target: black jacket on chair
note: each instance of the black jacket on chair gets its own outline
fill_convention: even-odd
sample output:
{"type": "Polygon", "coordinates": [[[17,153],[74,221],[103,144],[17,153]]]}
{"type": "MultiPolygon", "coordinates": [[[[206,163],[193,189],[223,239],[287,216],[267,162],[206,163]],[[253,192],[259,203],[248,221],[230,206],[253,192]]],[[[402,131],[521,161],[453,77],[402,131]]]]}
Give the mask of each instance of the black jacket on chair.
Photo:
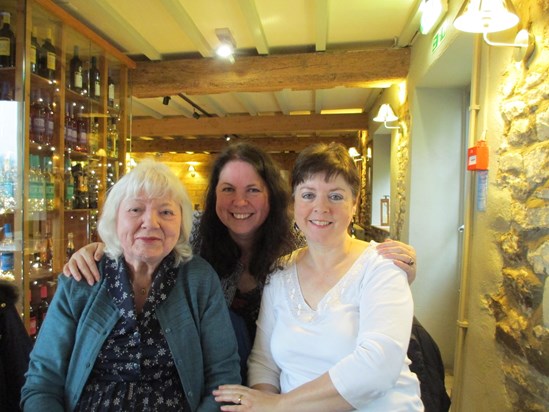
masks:
{"type": "Polygon", "coordinates": [[[433,338],[425,329],[418,320],[414,317],[410,342],[408,350],[408,357],[411,361],[410,370],[417,375],[420,383],[421,394],[421,398],[425,408],[425,412],[448,412],[451,402],[445,386],[445,376],[444,367],[438,346],[433,338]]]}
{"type": "Polygon", "coordinates": [[[0,411],[5,412],[19,411],[20,391],[25,379],[24,375],[28,368],[29,356],[32,349],[32,341],[27,332],[19,315],[15,306],[18,295],[17,290],[11,283],[0,281],[0,411]]]}

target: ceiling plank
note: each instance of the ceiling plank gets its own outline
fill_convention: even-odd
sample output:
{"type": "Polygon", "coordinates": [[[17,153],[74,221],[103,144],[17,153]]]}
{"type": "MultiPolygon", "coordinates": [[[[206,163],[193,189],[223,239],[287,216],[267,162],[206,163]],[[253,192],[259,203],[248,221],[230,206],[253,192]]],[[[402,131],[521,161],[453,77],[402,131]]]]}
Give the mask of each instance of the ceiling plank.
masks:
{"type": "Polygon", "coordinates": [[[258,12],[256,7],[255,0],[240,0],[239,3],[241,9],[246,19],[247,23],[254,38],[256,47],[257,53],[261,55],[265,55],[269,54],[269,48],[267,40],[264,32],[262,23],[258,12]]]}
{"type": "Polygon", "coordinates": [[[350,87],[387,87],[406,78],[410,61],[410,48],[384,49],[292,54],[249,57],[240,57],[232,64],[215,59],[185,59],[155,62],[139,62],[136,69],[133,73],[132,94],[141,98],[174,95],[182,92],[191,95],[197,95],[233,92],[269,92],[287,89],[296,90],[329,89],[339,86],[350,87]]]}
{"type": "MultiPolygon", "coordinates": [[[[147,152],[154,153],[181,152],[220,152],[229,144],[224,138],[181,139],[167,140],[158,138],[153,140],[148,140],[132,139],[131,146],[131,153],[143,153],[147,152]]],[[[353,146],[357,144],[357,134],[352,134],[347,136],[329,137],[310,136],[308,137],[277,137],[276,139],[262,138],[239,138],[238,142],[246,141],[259,147],[268,152],[298,152],[313,144],[321,142],[338,142],[343,144],[348,147],[353,146]]]]}
{"type": "Polygon", "coordinates": [[[203,135],[247,134],[286,133],[313,132],[318,130],[327,131],[336,131],[343,132],[367,129],[369,117],[365,114],[338,114],[326,115],[314,114],[309,115],[283,116],[285,115],[264,116],[202,117],[198,119],[191,119],[183,117],[172,117],[160,119],[138,118],[133,119],[132,130],[132,136],[152,136],[203,135]]]}

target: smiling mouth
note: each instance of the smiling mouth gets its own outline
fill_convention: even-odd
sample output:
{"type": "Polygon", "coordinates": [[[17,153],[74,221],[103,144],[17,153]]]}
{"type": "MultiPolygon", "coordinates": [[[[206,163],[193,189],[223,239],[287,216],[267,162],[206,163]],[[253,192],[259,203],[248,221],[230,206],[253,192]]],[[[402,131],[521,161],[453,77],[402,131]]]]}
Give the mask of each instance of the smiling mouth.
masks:
{"type": "Polygon", "coordinates": [[[330,223],[332,222],[324,221],[314,220],[310,220],[311,223],[315,225],[324,227],[332,224],[330,223]]]}
{"type": "Polygon", "coordinates": [[[237,220],[244,220],[252,216],[252,213],[232,213],[232,216],[237,220]]]}

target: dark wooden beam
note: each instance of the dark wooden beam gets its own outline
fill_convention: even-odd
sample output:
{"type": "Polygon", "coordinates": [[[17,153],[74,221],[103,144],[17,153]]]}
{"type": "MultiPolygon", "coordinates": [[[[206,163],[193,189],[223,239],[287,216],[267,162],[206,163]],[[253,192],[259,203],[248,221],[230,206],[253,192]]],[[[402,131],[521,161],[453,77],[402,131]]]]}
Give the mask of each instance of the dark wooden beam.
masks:
{"type": "MultiPolygon", "coordinates": [[[[222,151],[229,143],[225,139],[221,138],[210,138],[188,139],[178,138],[171,140],[156,138],[152,140],[142,140],[138,138],[133,138],[128,152],[135,153],[169,153],[173,154],[187,152],[191,152],[199,154],[203,152],[216,153],[222,151]]],[[[357,134],[341,137],[288,137],[266,138],[240,138],[232,141],[245,141],[254,144],[268,152],[299,152],[308,146],[315,143],[324,142],[328,143],[333,141],[341,143],[348,147],[354,146],[358,145],[357,134]]]]}
{"type": "Polygon", "coordinates": [[[182,92],[191,95],[200,95],[233,92],[272,92],[286,89],[302,90],[328,89],[340,86],[347,87],[386,87],[407,77],[410,61],[410,48],[388,49],[308,53],[251,57],[237,57],[233,64],[217,59],[186,59],[152,62],[139,62],[132,75],[132,95],[141,98],[148,98],[175,95],[182,92]]]}
{"type": "Polygon", "coordinates": [[[159,119],[147,118],[133,120],[132,129],[132,136],[195,136],[243,134],[293,133],[321,131],[348,132],[367,129],[368,123],[368,116],[364,114],[346,114],[320,115],[314,114],[309,115],[283,116],[285,115],[264,116],[202,117],[198,119],[182,117],[175,117],[159,119]]]}

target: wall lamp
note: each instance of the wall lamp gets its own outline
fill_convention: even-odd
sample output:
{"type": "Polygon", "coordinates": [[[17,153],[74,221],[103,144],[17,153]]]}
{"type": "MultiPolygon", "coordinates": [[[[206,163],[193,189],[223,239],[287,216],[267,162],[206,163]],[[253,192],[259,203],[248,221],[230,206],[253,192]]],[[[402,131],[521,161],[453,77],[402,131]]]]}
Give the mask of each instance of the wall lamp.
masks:
{"type": "Polygon", "coordinates": [[[220,42],[219,46],[216,48],[216,52],[217,56],[227,59],[232,63],[234,63],[234,52],[236,48],[236,42],[233,37],[231,31],[227,28],[215,29],[216,35],[220,42]]]}
{"type": "Polygon", "coordinates": [[[192,178],[193,176],[193,179],[196,175],[196,172],[194,166],[192,165],[190,165],[188,169],[189,172],[192,178]]]}
{"type": "Polygon", "coordinates": [[[377,122],[382,122],[387,129],[400,129],[400,126],[391,126],[387,125],[387,122],[393,122],[398,121],[398,118],[393,111],[389,104],[382,104],[379,109],[377,116],[372,119],[377,122]]]}
{"type": "Polygon", "coordinates": [[[514,43],[504,43],[491,41],[488,37],[488,33],[500,32],[513,27],[519,22],[519,18],[513,5],[510,0],[466,0],[453,23],[455,28],[461,31],[473,33],[482,33],[484,41],[489,45],[494,46],[507,46],[516,48],[514,57],[516,61],[527,60],[532,54],[535,48],[535,37],[525,29],[520,30],[516,35],[514,43]]]}
{"type": "Polygon", "coordinates": [[[359,162],[364,160],[364,157],[360,154],[356,148],[357,147],[350,147],[348,150],[349,155],[352,157],[355,162],[359,162]]]}

